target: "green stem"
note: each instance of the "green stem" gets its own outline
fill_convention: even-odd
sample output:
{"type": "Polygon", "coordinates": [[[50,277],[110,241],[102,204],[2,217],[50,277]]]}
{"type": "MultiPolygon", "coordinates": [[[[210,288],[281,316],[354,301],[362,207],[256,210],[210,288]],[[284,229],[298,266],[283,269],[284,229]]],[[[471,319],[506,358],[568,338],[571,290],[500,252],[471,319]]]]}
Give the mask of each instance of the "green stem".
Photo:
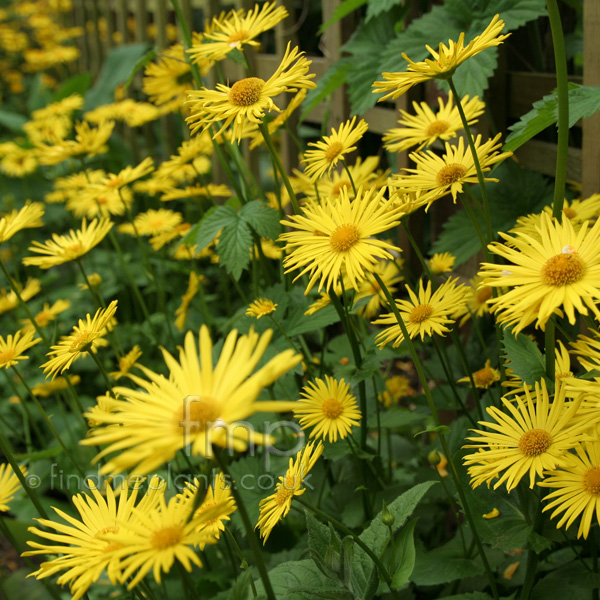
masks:
{"type": "Polygon", "coordinates": [[[94,288],[90,283],[89,279],[82,264],[81,257],[76,257],[75,261],[80,270],[80,271],[93,298],[98,307],[105,309],[106,307],[106,303],[102,297],[94,288]]]}
{"type": "MultiPolygon", "coordinates": [[[[379,284],[395,316],[409,350],[416,369],[433,418],[437,427],[441,425],[438,412],[421,362],[415,347],[409,335],[405,324],[392,296],[387,287],[376,272],[372,273],[379,284]]],[[[469,506],[451,453],[444,434],[440,431],[439,438],[451,469],[452,475],[468,522],[470,526],[487,575],[494,600],[499,599],[495,580],[479,535],[469,506]]]]}
{"type": "Polygon", "coordinates": [[[84,478],[85,474],[83,470],[75,460],[52,423],[47,413],[25,380],[14,365],[11,367],[18,378],[24,386],[43,418],[51,432],[71,462],[82,478],[84,478]]]}
{"type": "Polygon", "coordinates": [[[7,461],[11,466],[21,485],[27,494],[40,515],[43,518],[48,520],[49,517],[39,500],[33,488],[29,487],[28,483],[13,455],[12,451],[9,444],[4,435],[2,428],[0,428],[0,450],[5,457],[7,461]]]}
{"type": "Polygon", "coordinates": [[[314,379],[314,375],[312,371],[312,365],[311,367],[312,360],[310,354],[307,354],[304,350],[300,350],[287,334],[277,320],[271,314],[267,315],[287,341],[292,348],[297,354],[301,354],[304,358],[306,365],[307,371],[309,375],[310,379],[314,379]]]}
{"type": "Polygon", "coordinates": [[[376,566],[387,585],[394,599],[399,599],[399,595],[392,587],[392,580],[387,570],[375,553],[361,540],[359,536],[342,523],[320,509],[315,507],[302,496],[296,496],[297,501],[316,515],[328,522],[348,536],[352,537],[353,541],[369,556],[376,566]]]}
{"type": "MultiPolygon", "coordinates": [[[[332,302],[338,314],[346,332],[352,351],[357,371],[362,367],[362,357],[359,344],[354,332],[351,326],[349,318],[336,293],[330,290],[329,294],[332,302]]],[[[367,412],[366,389],[364,378],[358,383],[359,393],[359,398],[361,414],[361,434],[360,438],[362,451],[366,449],[367,435],[367,412]]]]}
{"type": "MultiPolygon", "coordinates": [[[[532,547],[528,551],[525,577],[519,600],[528,600],[535,580],[538,562],[538,555],[532,547]]],[[[537,498],[534,521],[533,526],[533,530],[536,534],[539,533],[542,519],[542,512],[541,499],[537,498]]]]}
{"type": "MultiPolygon", "coordinates": [[[[462,104],[451,76],[447,81],[452,92],[456,106],[459,112],[476,170],[481,190],[487,239],[488,244],[492,239],[492,230],[489,206],[484,177],[468,122],[462,104]]],[[[483,246],[485,250],[487,244],[483,246]]]]}
{"type": "Polygon", "coordinates": [[[557,152],[556,173],[553,204],[553,217],[561,221],[565,190],[568,148],[569,124],[569,106],[567,64],[565,45],[560,14],[558,7],[557,0],[547,0],[546,2],[551,29],[554,51],[558,98],[558,129],[557,152]]]}
{"type": "Polygon", "coordinates": [[[112,383],[109,376],[98,357],[96,355],[90,347],[89,353],[96,364],[99,370],[110,393],[115,399],[116,396],[113,390],[112,383]]]}
{"type": "Polygon", "coordinates": [[[349,178],[354,194],[355,198],[357,195],[357,188],[356,188],[354,180],[347,164],[345,160],[344,159],[340,159],[341,162],[349,178]]]}
{"type": "Polygon", "coordinates": [[[8,373],[7,369],[3,369],[3,371],[7,381],[13,392],[20,400],[19,404],[21,409],[23,420],[23,425],[27,452],[32,452],[33,448],[31,440],[31,426],[34,430],[39,444],[45,445],[45,439],[34,420],[30,412],[26,401],[22,398],[8,373]]]}
{"type": "MultiPolygon", "coordinates": [[[[231,491],[234,498],[247,535],[247,539],[262,581],[268,600],[277,600],[270,581],[259,542],[254,529],[251,524],[249,516],[243,500],[237,488],[235,483],[232,482],[231,491]]],[[[231,474],[218,452],[214,452],[214,458],[224,475],[228,477],[229,481],[233,481],[231,474]]]]}
{"type": "Polygon", "coordinates": [[[273,145],[271,137],[268,130],[268,126],[264,123],[260,123],[259,128],[262,134],[268,149],[281,175],[284,184],[288,193],[293,209],[296,214],[300,214],[300,208],[297,199],[279,156],[273,145]]]}
{"type": "MultiPolygon", "coordinates": [[[[247,569],[248,565],[246,560],[237,541],[231,532],[226,526],[225,530],[226,536],[227,534],[226,540],[230,540],[237,555],[240,560],[240,564],[242,569],[247,569]]],[[[254,582],[252,578],[250,578],[250,582],[254,598],[258,597],[256,589],[254,582]]]]}
{"type": "Polygon", "coordinates": [[[488,248],[488,243],[480,227],[474,207],[469,201],[466,196],[469,196],[470,200],[473,201],[472,193],[468,187],[464,188],[469,190],[467,194],[461,194],[460,197],[462,205],[469,218],[478,237],[485,257],[485,260],[489,262],[493,262],[493,256],[488,248]]]}

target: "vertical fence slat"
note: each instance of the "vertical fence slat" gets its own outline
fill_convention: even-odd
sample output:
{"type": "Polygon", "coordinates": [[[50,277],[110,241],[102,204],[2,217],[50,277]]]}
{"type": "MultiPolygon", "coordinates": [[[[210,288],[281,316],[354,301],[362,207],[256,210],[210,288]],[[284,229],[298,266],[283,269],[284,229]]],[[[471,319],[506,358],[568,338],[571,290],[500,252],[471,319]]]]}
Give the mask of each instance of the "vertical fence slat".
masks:
{"type": "MultiPolygon", "coordinates": [[[[586,198],[594,193],[600,193],[600,112],[597,113],[583,121],[582,166],[582,197],[586,198]]],[[[584,71],[583,76],[585,85],[600,85],[600,55],[598,51],[598,40],[600,36],[600,2],[596,0],[584,0],[584,71]]]]}

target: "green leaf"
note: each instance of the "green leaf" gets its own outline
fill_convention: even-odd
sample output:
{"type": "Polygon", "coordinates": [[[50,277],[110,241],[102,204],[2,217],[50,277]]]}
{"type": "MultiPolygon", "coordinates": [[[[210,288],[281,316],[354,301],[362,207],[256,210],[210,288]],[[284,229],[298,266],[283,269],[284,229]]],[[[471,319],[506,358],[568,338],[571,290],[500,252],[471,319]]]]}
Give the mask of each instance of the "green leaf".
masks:
{"type": "Polygon", "coordinates": [[[301,314],[296,321],[290,318],[288,325],[287,336],[292,337],[312,331],[316,331],[339,321],[339,316],[333,306],[327,306],[310,316],[301,314]]]}
{"type": "Polygon", "coordinates": [[[504,329],[503,344],[506,357],[510,364],[508,365],[518,377],[531,386],[542,379],[546,379],[545,366],[545,360],[536,343],[527,336],[521,333],[515,337],[508,329],[504,329]]]}
{"type": "Polygon", "coordinates": [[[365,20],[367,22],[383,13],[391,10],[397,6],[405,6],[406,9],[410,8],[401,0],[370,0],[368,3],[366,15],[365,20]]]}
{"type": "MultiPolygon", "coordinates": [[[[415,411],[411,411],[407,409],[399,408],[400,409],[386,411],[382,411],[380,417],[381,428],[384,429],[396,428],[409,426],[417,422],[421,422],[428,418],[426,414],[415,411]]],[[[377,428],[377,414],[369,414],[367,424],[369,428],[377,428]]]]}
{"type": "MultiPolygon", "coordinates": [[[[348,590],[340,589],[339,583],[332,580],[323,575],[311,559],[305,560],[284,562],[269,571],[269,577],[277,600],[313,600],[317,598],[337,600],[355,600],[355,596],[348,590]]],[[[255,585],[258,594],[264,594],[264,587],[261,580],[256,580],[255,585]]]]}
{"type": "Polygon", "coordinates": [[[336,579],[338,577],[341,564],[335,565],[332,563],[333,554],[337,552],[338,560],[341,549],[341,540],[335,531],[320,522],[316,519],[305,509],[308,538],[308,546],[313,560],[322,573],[328,577],[336,579]]]}
{"type": "Polygon", "coordinates": [[[247,223],[239,217],[235,221],[224,228],[219,238],[219,243],[216,248],[217,253],[222,261],[223,265],[236,281],[240,278],[241,274],[250,261],[250,255],[253,244],[251,231],[247,223]]]}
{"type": "Polygon", "coordinates": [[[276,239],[281,232],[281,226],[278,212],[267,204],[259,200],[253,200],[244,205],[238,213],[239,217],[251,226],[256,232],[260,236],[271,239],[276,239]]]}
{"type": "MultiPolygon", "coordinates": [[[[557,92],[555,91],[533,104],[532,110],[527,113],[515,124],[509,127],[511,133],[507,138],[503,151],[514,151],[530,139],[551,125],[557,122],[558,116],[558,99],[557,92]]],[[[579,119],[587,118],[600,109],[600,86],[585,86],[569,83],[569,128],[573,126],[579,119]]]]}
{"type": "Polygon", "coordinates": [[[367,3],[368,0],[343,0],[343,2],[335,7],[333,15],[331,19],[325,23],[321,25],[317,33],[321,34],[329,27],[336,22],[340,20],[362,6],[367,3]]]}
{"type": "Polygon", "coordinates": [[[317,83],[317,87],[313,89],[309,90],[303,103],[303,110],[300,117],[300,121],[304,120],[308,114],[322,102],[329,99],[334,91],[346,82],[346,77],[352,63],[351,59],[347,58],[342,58],[329,67],[329,68],[317,83]]]}
{"type": "Polygon", "coordinates": [[[157,57],[158,53],[156,48],[151,48],[140,58],[137,61],[134,65],[127,79],[124,84],[124,89],[127,89],[133,80],[134,76],[139,70],[144,69],[153,60],[157,57]]]}
{"type": "Polygon", "coordinates": [[[424,430],[417,432],[414,437],[427,433],[432,433],[432,432],[446,435],[451,432],[450,428],[444,425],[437,426],[429,426],[424,430]]]}
{"type": "MultiPolygon", "coordinates": [[[[457,90],[461,97],[467,94],[472,97],[477,95],[481,98],[488,87],[488,80],[493,74],[497,66],[498,56],[498,50],[495,46],[485,50],[465,61],[456,71],[453,80],[457,90]]],[[[444,82],[440,82],[442,87],[449,90],[449,86],[444,82]]]]}
{"type": "Polygon", "coordinates": [[[486,593],[482,592],[469,592],[450,596],[446,596],[439,600],[492,600],[492,597],[486,593]]]}
{"type": "Polygon", "coordinates": [[[200,251],[210,244],[220,230],[230,225],[235,224],[238,220],[238,216],[233,208],[227,205],[213,207],[208,210],[200,222],[193,226],[183,239],[184,242],[193,245],[198,245],[198,251],[200,251]]]}
{"type": "Polygon", "coordinates": [[[88,111],[104,104],[108,104],[114,101],[114,92],[117,86],[126,82],[132,70],[140,59],[146,52],[148,48],[148,43],[136,43],[118,46],[110,50],[104,61],[97,79],[93,86],[86,95],[84,110],[88,111]]]}
{"type": "MultiPolygon", "coordinates": [[[[416,485],[401,495],[388,505],[387,509],[394,517],[394,523],[391,528],[393,533],[398,532],[405,523],[427,491],[437,482],[433,481],[428,481],[416,485]]],[[[381,556],[389,540],[390,530],[382,521],[382,511],[372,521],[370,525],[360,534],[360,538],[377,556],[381,556]]],[[[356,547],[354,566],[356,571],[364,574],[365,582],[370,580],[376,567],[370,558],[360,547],[356,547]]]]}
{"type": "Polygon", "coordinates": [[[477,24],[472,29],[478,29],[477,34],[481,33],[495,15],[499,14],[506,24],[503,33],[514,30],[528,22],[546,14],[545,0],[480,0],[476,2],[469,0],[446,0],[445,5],[446,10],[461,23],[470,25],[477,24]]]}
{"type": "Polygon", "coordinates": [[[4,109],[0,109],[0,125],[6,128],[11,131],[18,133],[22,131],[22,126],[27,122],[27,118],[21,114],[9,111],[4,109]]]}
{"type": "Polygon", "coordinates": [[[80,73],[68,79],[63,83],[54,94],[53,98],[53,102],[56,102],[65,98],[73,94],[78,94],[83,96],[88,90],[92,81],[92,73],[80,73]]]}
{"type": "Polygon", "coordinates": [[[582,565],[580,561],[573,561],[554,570],[548,574],[537,582],[530,596],[531,600],[547,600],[550,598],[567,598],[570,600],[589,600],[592,590],[600,587],[600,575],[589,571],[582,565]]]}
{"type": "Polygon", "coordinates": [[[415,565],[416,553],[414,539],[414,531],[417,520],[416,517],[408,523],[394,542],[396,559],[400,562],[392,578],[392,587],[397,590],[401,589],[407,585],[415,565]]]}
{"type": "Polygon", "coordinates": [[[228,596],[228,600],[247,600],[250,592],[251,587],[250,585],[252,578],[252,571],[249,569],[245,569],[242,573],[236,580],[231,589],[228,596]]]}

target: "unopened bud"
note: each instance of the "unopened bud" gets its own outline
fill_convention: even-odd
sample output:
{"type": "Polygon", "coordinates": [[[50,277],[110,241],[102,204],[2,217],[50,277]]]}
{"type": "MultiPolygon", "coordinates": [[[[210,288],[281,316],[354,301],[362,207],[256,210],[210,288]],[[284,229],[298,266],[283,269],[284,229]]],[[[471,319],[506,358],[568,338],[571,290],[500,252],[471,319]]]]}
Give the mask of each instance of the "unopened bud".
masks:
{"type": "Polygon", "coordinates": [[[440,453],[436,450],[438,449],[433,449],[428,455],[428,461],[431,465],[435,466],[441,463],[441,458],[440,453]]]}
{"type": "Polygon", "coordinates": [[[392,527],[395,521],[395,517],[394,516],[388,508],[384,501],[384,503],[382,511],[382,520],[383,524],[387,527],[392,527]]]}

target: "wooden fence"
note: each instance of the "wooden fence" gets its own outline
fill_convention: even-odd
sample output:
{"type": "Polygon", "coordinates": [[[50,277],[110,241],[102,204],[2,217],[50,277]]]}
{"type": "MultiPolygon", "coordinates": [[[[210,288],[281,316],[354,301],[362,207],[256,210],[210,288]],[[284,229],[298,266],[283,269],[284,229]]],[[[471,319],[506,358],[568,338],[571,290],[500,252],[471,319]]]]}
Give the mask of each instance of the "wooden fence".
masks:
{"type": "MultiPolygon", "coordinates": [[[[74,24],[86,28],[86,35],[80,39],[80,68],[97,73],[108,50],[116,44],[138,41],[154,41],[159,48],[167,47],[177,36],[174,16],[169,0],[74,0],[72,19],[74,24]]],[[[508,100],[501,110],[505,119],[510,121],[520,117],[531,108],[533,102],[540,99],[555,87],[554,74],[500,70],[495,77],[496,85],[508,91],[508,100]]],[[[576,125],[582,128],[582,148],[573,147],[569,149],[568,178],[583,183],[583,198],[600,191],[600,113],[576,125]]],[[[583,77],[572,77],[573,81],[590,85],[600,85],[600,57],[596,43],[600,36],[600,0],[584,0],[584,64],[583,77]]],[[[352,33],[352,23],[345,19],[329,27],[322,36],[320,46],[324,56],[310,57],[313,62],[311,69],[319,79],[333,62],[340,58],[340,48],[352,33]]],[[[294,18],[290,16],[275,28],[276,54],[258,53],[254,66],[258,76],[268,78],[278,64],[288,41],[294,41],[296,34],[294,18]]],[[[517,157],[522,164],[548,175],[553,175],[556,158],[556,144],[536,140],[532,140],[517,152],[517,157]]],[[[181,0],[182,9],[188,21],[201,30],[204,18],[220,12],[222,6],[248,8],[254,6],[254,0],[238,0],[234,2],[222,3],[217,0],[181,0]]],[[[363,115],[373,133],[381,133],[397,124],[397,110],[375,106],[363,115]]],[[[349,108],[343,88],[333,93],[328,105],[328,126],[336,126],[349,117],[349,108]]],[[[297,161],[296,151],[285,137],[282,146],[284,164],[291,166],[297,161]]],[[[323,22],[329,20],[340,0],[321,0],[323,22]]],[[[319,106],[308,117],[307,122],[321,124],[325,116],[325,106],[319,106]]],[[[407,108],[410,98],[407,94],[397,100],[396,108],[407,108]]],[[[233,64],[226,74],[233,80],[241,76],[233,64]]],[[[282,0],[290,15],[294,14],[292,0],[282,0]]],[[[399,155],[399,166],[406,166],[406,152],[399,155]]]]}

